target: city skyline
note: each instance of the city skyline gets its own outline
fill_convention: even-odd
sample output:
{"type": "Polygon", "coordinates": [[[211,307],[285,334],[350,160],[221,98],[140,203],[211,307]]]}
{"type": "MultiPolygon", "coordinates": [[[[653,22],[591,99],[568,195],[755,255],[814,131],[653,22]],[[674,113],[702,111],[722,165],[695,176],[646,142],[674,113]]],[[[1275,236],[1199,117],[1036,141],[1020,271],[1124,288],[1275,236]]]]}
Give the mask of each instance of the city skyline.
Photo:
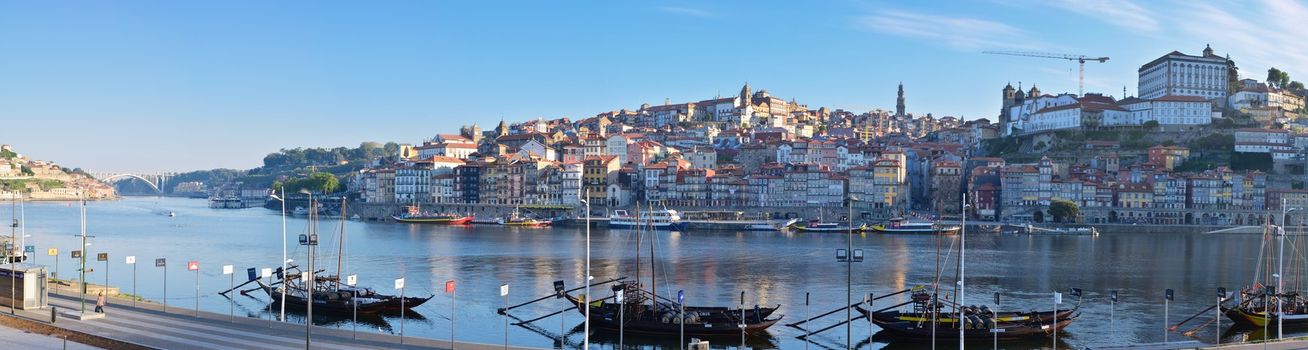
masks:
{"type": "Polygon", "coordinates": [[[12,43],[9,64],[0,68],[11,83],[0,89],[0,113],[13,117],[1,140],[32,156],[75,167],[109,170],[190,170],[223,167],[250,168],[279,148],[353,146],[363,141],[417,142],[436,133],[453,133],[463,124],[565,117],[575,120],[612,110],[733,95],[743,83],[807,105],[860,112],[876,108],[894,110],[896,82],[904,81],[909,113],[995,120],[1000,107],[999,90],[1006,83],[1037,84],[1045,93],[1076,92],[1075,62],[980,54],[984,50],[1049,51],[1113,57],[1108,63],[1086,65],[1086,91],[1135,95],[1136,68],[1172,49],[1195,55],[1206,45],[1235,60],[1243,77],[1262,79],[1268,66],[1308,75],[1308,49],[1290,40],[1307,34],[1294,20],[1308,13],[1301,2],[1265,1],[1256,7],[1231,3],[1026,3],[990,2],[944,5],[844,2],[818,4],[805,8],[751,6],[747,3],[662,3],[633,6],[599,3],[545,5],[525,3],[500,9],[478,4],[371,4],[319,3],[207,5],[201,4],[7,4],[0,37],[12,43]]]}

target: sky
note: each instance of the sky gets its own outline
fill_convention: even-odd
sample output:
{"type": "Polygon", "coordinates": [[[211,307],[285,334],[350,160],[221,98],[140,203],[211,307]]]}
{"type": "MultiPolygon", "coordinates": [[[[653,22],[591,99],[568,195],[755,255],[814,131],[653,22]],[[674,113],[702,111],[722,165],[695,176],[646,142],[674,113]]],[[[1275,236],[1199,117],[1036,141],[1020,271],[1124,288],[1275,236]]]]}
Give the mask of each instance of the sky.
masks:
{"type": "Polygon", "coordinates": [[[996,119],[1003,85],[1038,86],[1044,93],[1077,92],[1077,64],[1071,61],[981,54],[988,50],[1031,51],[1111,57],[1108,62],[1086,64],[1086,90],[1120,97],[1134,94],[1138,67],[1173,50],[1196,55],[1207,45],[1236,61],[1242,76],[1263,80],[1268,67],[1279,67],[1297,80],[1308,76],[1307,3],[1288,1],[979,1],[955,2],[849,1],[365,1],[0,1],[0,143],[12,144],[23,154],[69,166],[104,171],[180,171],[215,168],[250,168],[260,165],[264,155],[282,148],[355,146],[364,141],[415,142],[475,122],[488,129],[498,122],[565,117],[576,119],[645,103],[684,102],[736,94],[744,83],[808,105],[861,112],[877,108],[894,109],[896,84],[904,82],[909,113],[996,119]]]}

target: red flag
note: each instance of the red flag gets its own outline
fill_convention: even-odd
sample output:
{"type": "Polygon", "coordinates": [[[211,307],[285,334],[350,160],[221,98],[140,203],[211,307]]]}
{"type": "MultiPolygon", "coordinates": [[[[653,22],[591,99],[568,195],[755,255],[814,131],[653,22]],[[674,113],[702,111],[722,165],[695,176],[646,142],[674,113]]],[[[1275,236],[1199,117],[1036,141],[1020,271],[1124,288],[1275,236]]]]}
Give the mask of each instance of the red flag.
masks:
{"type": "Polygon", "coordinates": [[[190,271],[195,271],[199,270],[199,265],[198,261],[190,261],[189,263],[188,261],[187,269],[190,271]]]}
{"type": "Polygon", "coordinates": [[[452,293],[455,291],[455,282],[454,280],[450,280],[445,282],[445,291],[447,294],[452,293]]]}

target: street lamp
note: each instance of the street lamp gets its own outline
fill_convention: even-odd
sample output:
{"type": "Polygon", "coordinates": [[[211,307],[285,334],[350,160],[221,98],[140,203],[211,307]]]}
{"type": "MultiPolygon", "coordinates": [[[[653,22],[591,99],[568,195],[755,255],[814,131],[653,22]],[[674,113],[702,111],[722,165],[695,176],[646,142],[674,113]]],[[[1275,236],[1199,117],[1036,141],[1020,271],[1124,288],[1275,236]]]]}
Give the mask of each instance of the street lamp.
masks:
{"type": "MultiPolygon", "coordinates": [[[[287,241],[286,220],[286,200],[275,193],[270,195],[270,198],[277,200],[281,203],[282,229],[282,240],[283,244],[282,257],[282,284],[280,314],[281,320],[285,322],[285,296],[286,291],[285,276],[287,269],[288,260],[287,259],[287,241]]],[[[285,195],[284,186],[279,188],[283,195],[285,195]]]]}
{"type": "MultiPolygon", "coordinates": [[[[960,221],[960,251],[959,274],[959,319],[958,317],[959,341],[960,349],[964,349],[964,328],[962,325],[964,305],[965,305],[964,275],[965,269],[964,259],[966,230],[966,220],[967,210],[970,206],[967,202],[967,195],[963,192],[962,199],[960,221]]],[[[1055,323],[1053,332],[1057,333],[1057,327],[1055,323]]],[[[1055,308],[1055,314],[1058,312],[1055,308]]]]}
{"type": "Polygon", "coordinates": [[[849,196],[847,199],[847,204],[849,209],[848,226],[847,249],[837,249],[837,262],[846,262],[847,268],[847,291],[846,326],[847,334],[846,341],[847,349],[852,349],[852,310],[852,272],[852,262],[863,262],[863,251],[860,249],[855,251],[852,247],[853,233],[853,204],[859,201],[857,197],[849,196]]]}
{"type": "MultiPolygon", "coordinates": [[[[1277,281],[1277,287],[1278,291],[1283,293],[1284,289],[1283,284],[1283,274],[1284,242],[1286,233],[1285,226],[1289,225],[1288,214],[1300,208],[1287,208],[1285,205],[1286,200],[1282,197],[1282,208],[1283,212],[1282,219],[1282,224],[1279,228],[1280,233],[1279,242],[1279,249],[1277,281]]],[[[1277,312],[1277,326],[1278,334],[1277,339],[1280,340],[1283,336],[1283,308],[1284,300],[1278,297],[1277,312]]]]}
{"type": "MultiPolygon", "coordinates": [[[[591,215],[591,209],[589,201],[579,197],[578,200],[586,205],[586,218],[585,223],[586,249],[585,276],[584,280],[586,297],[585,308],[584,312],[585,316],[583,333],[584,332],[583,349],[589,349],[590,309],[592,295],[590,291],[591,268],[590,264],[591,244],[590,235],[591,229],[590,225],[591,215]]],[[[620,309],[625,306],[619,305],[620,309]]]]}
{"type": "MultiPolygon", "coordinates": [[[[307,246],[308,254],[308,267],[305,290],[307,314],[306,321],[306,339],[305,337],[306,350],[310,348],[311,331],[313,314],[312,303],[314,288],[313,286],[315,277],[313,272],[314,270],[314,260],[315,248],[318,244],[318,236],[311,228],[309,234],[299,234],[299,241],[300,245],[307,246]]],[[[283,279],[283,290],[286,289],[285,279],[283,279]]],[[[285,305],[284,298],[281,304],[285,305]]]]}

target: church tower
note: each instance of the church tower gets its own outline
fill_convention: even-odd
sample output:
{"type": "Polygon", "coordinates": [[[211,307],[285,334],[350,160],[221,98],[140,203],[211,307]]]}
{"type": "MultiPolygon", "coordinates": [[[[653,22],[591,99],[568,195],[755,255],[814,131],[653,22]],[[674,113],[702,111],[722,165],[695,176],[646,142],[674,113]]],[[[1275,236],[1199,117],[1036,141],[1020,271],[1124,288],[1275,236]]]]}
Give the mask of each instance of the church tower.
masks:
{"type": "Polygon", "coordinates": [[[502,119],[495,130],[497,137],[501,137],[509,135],[509,128],[506,122],[502,119]]]}
{"type": "Polygon", "coordinates": [[[1002,89],[1002,105],[999,117],[999,121],[1000,125],[1006,125],[1011,120],[1010,109],[1017,104],[1016,93],[1017,95],[1017,90],[1009,83],[1002,89]]]}
{"type": "Polygon", "coordinates": [[[741,108],[752,106],[752,94],[750,86],[747,81],[741,90],[739,98],[741,103],[741,108]]]}
{"type": "Polygon", "coordinates": [[[901,80],[898,86],[897,98],[896,111],[896,117],[905,117],[905,101],[904,90],[903,85],[901,80]]]}

